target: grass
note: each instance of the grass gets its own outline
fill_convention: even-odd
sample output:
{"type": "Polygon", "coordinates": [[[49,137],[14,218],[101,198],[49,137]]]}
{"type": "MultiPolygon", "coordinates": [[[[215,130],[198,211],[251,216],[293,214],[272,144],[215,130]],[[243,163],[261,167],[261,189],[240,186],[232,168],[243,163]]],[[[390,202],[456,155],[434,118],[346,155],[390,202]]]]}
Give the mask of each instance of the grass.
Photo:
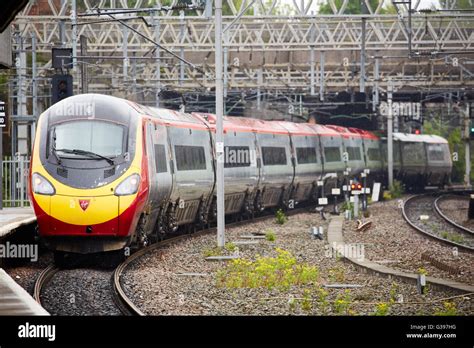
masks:
{"type": "Polygon", "coordinates": [[[288,220],[288,219],[286,215],[282,209],[278,209],[276,213],[276,223],[280,225],[281,225],[285,224],[288,220]]]}
{"type": "Polygon", "coordinates": [[[381,302],[376,305],[374,313],[375,316],[384,316],[388,315],[390,308],[390,304],[385,302],[381,302]]]}
{"type": "Polygon", "coordinates": [[[284,290],[289,288],[294,285],[304,285],[316,283],[319,276],[319,272],[317,267],[298,262],[290,252],[276,247],[276,257],[265,257],[259,256],[253,261],[241,258],[233,260],[223,269],[217,272],[217,282],[218,286],[229,288],[266,288],[271,289],[276,288],[284,290]]]}
{"type": "Polygon", "coordinates": [[[270,229],[266,231],[265,238],[267,241],[274,242],[276,240],[276,236],[274,231],[270,229]]]}
{"type": "Polygon", "coordinates": [[[458,234],[450,233],[446,231],[442,231],[444,232],[441,232],[441,237],[445,239],[449,240],[453,242],[459,243],[463,243],[464,241],[464,240],[463,236],[458,234]]]}
{"type": "Polygon", "coordinates": [[[451,302],[444,302],[443,305],[443,309],[439,311],[436,311],[435,314],[437,316],[456,316],[457,314],[457,308],[455,303],[451,302]]]}

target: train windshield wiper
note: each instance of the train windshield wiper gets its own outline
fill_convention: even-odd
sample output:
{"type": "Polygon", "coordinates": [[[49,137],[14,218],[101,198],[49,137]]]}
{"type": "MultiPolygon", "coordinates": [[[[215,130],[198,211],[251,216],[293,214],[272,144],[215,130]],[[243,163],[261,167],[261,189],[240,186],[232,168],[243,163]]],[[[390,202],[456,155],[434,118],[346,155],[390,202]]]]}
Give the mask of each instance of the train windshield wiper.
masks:
{"type": "Polygon", "coordinates": [[[56,131],[54,128],[53,133],[53,143],[51,148],[51,152],[54,156],[56,158],[58,166],[59,165],[61,165],[61,160],[58,154],[57,155],[56,142],[56,131]]]}
{"type": "Polygon", "coordinates": [[[85,155],[83,156],[93,157],[106,160],[109,164],[114,165],[115,163],[112,159],[94,152],[77,149],[55,149],[55,151],[60,151],[68,154],[85,155]]]}

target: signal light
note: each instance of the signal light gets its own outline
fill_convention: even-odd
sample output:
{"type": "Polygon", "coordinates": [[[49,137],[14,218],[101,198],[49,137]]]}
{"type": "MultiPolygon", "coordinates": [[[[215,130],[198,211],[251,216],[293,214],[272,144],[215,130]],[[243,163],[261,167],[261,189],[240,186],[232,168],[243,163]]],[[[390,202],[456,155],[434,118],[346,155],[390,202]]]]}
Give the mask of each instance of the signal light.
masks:
{"type": "Polygon", "coordinates": [[[361,190],[362,189],[362,185],[359,183],[355,184],[357,183],[353,183],[352,185],[351,183],[351,191],[357,190],[361,190]]]}
{"type": "Polygon", "coordinates": [[[52,77],[52,105],[59,101],[73,95],[73,81],[71,75],[61,75],[57,74],[52,77]]]}

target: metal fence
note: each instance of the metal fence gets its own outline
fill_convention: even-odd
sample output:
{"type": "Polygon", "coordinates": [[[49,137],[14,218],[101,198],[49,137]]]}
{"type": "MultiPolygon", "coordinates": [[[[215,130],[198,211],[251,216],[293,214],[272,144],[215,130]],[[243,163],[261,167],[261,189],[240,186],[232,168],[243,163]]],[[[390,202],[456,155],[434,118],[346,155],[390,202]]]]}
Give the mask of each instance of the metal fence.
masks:
{"type": "Polygon", "coordinates": [[[23,207],[31,205],[28,198],[28,177],[30,161],[30,158],[26,156],[20,156],[10,157],[6,156],[3,160],[1,169],[3,174],[2,176],[3,196],[3,207],[23,207]]]}

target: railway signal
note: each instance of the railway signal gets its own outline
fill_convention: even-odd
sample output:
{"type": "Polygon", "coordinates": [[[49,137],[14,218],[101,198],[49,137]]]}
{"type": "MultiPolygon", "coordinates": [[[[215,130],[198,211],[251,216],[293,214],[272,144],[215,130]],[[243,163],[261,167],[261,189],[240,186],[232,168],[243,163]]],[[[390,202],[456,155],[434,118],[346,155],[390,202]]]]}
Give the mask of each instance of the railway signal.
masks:
{"type": "Polygon", "coordinates": [[[73,80],[71,75],[61,74],[57,74],[52,77],[52,98],[51,103],[54,104],[64,99],[73,95],[73,80]]]}

